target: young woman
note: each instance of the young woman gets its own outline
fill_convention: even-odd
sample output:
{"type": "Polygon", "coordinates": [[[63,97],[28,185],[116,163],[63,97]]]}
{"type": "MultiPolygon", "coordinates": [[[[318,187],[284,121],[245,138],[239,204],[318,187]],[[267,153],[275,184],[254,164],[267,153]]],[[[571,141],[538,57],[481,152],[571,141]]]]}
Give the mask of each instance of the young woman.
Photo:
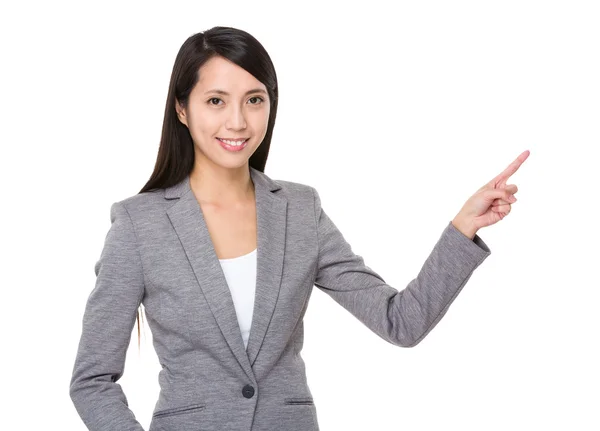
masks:
{"type": "Polygon", "coordinates": [[[188,38],[177,55],[170,83],[158,156],[152,177],[138,194],[111,205],[111,226],[95,269],[97,280],[86,304],[81,336],[70,385],[70,396],[85,425],[92,431],[144,430],[136,419],[119,384],[136,316],[141,303],[153,336],[154,346],[162,368],[159,374],[160,390],[149,431],[219,430],[238,431],[318,431],[317,410],[308,385],[301,353],[303,345],[303,319],[314,284],[325,292],[380,337],[397,346],[412,347],[418,344],[442,317],[473,272],[491,253],[476,231],[497,222],[509,213],[517,187],[505,183],[530,153],[526,151],[502,173],[475,193],[444,230],[417,277],[402,291],[392,288],[355,253],[322,207],[318,191],[308,185],[270,178],[264,172],[277,112],[278,90],[275,68],[261,44],[248,33],[234,28],[216,27],[188,38]]]}

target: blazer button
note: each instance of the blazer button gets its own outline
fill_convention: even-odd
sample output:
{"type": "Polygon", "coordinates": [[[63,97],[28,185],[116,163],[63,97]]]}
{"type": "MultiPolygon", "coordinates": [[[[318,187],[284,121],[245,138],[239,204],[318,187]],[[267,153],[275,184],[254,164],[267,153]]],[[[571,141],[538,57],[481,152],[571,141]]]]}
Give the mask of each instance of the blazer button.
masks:
{"type": "Polygon", "coordinates": [[[255,392],[254,387],[248,384],[243,387],[242,392],[243,396],[247,398],[252,398],[255,392]]]}

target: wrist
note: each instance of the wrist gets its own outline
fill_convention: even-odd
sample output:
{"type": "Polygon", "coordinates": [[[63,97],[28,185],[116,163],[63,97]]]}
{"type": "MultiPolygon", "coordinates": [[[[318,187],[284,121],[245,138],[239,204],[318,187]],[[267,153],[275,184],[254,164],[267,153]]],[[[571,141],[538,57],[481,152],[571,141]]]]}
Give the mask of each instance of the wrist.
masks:
{"type": "Polygon", "coordinates": [[[451,221],[452,225],[464,235],[470,239],[473,240],[477,232],[477,229],[470,224],[459,218],[456,218],[451,221]]]}

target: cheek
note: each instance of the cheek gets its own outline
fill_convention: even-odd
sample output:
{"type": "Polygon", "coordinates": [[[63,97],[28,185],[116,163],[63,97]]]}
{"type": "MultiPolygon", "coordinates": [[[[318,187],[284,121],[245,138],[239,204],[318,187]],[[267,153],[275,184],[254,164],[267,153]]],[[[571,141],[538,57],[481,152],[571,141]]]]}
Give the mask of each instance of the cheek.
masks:
{"type": "Polygon", "coordinates": [[[202,137],[211,137],[217,134],[221,124],[217,116],[208,114],[204,114],[200,113],[192,121],[190,129],[193,136],[202,137]]]}
{"type": "Polygon", "coordinates": [[[269,109],[265,109],[265,110],[258,112],[257,111],[253,117],[253,124],[254,122],[256,128],[259,129],[266,128],[268,124],[269,117],[270,111],[269,109]]]}

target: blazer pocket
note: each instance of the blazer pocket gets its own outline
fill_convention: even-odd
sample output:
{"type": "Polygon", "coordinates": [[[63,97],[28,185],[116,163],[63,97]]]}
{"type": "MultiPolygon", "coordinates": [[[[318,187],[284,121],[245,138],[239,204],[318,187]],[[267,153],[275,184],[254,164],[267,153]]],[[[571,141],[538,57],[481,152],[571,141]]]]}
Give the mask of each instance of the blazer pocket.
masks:
{"type": "Polygon", "coordinates": [[[162,417],[176,415],[189,413],[197,411],[205,408],[207,404],[194,404],[186,406],[166,409],[160,410],[153,413],[153,417],[162,417]]]}
{"type": "Polygon", "coordinates": [[[310,397],[297,397],[293,398],[285,398],[284,400],[284,404],[289,405],[314,405],[314,400],[310,397]]]}

